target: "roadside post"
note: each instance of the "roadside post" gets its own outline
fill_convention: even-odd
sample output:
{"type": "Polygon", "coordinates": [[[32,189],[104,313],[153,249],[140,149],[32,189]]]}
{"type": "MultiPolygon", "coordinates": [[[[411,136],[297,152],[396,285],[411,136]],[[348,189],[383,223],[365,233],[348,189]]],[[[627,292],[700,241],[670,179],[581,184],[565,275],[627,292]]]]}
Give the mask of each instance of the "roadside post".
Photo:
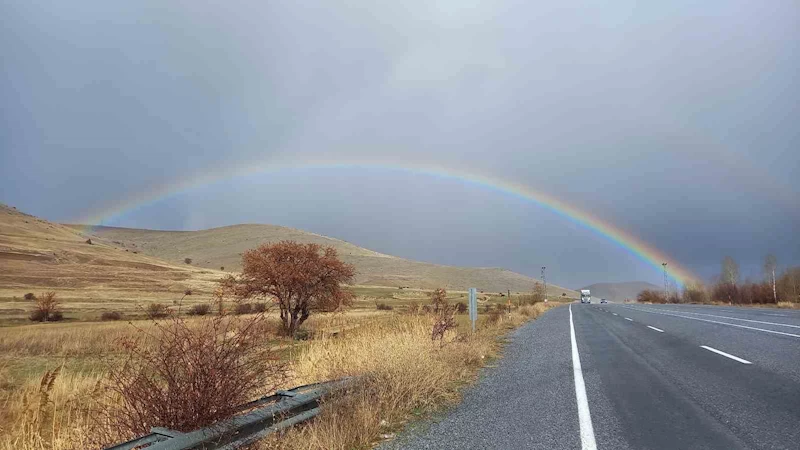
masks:
{"type": "Polygon", "coordinates": [[[477,310],[477,288],[469,288],[469,314],[472,326],[472,331],[475,332],[478,311],[477,310]]]}

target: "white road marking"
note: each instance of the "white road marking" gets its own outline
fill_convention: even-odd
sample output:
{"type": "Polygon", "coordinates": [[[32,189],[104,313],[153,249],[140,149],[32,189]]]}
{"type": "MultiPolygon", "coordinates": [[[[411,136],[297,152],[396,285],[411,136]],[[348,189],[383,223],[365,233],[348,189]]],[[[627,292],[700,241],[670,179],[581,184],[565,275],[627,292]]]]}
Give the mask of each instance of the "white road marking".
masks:
{"type": "Polygon", "coordinates": [[[625,320],[632,321],[633,321],[631,318],[625,317],[625,320]]]}
{"type": "Polygon", "coordinates": [[[741,321],[771,325],[788,327],[800,329],[800,326],[796,325],[777,323],[755,320],[739,318],[709,314],[699,313],[677,310],[670,310],[676,312],[687,314],[698,315],[719,318],[725,318],[725,319],[741,321]]]}
{"type": "Polygon", "coordinates": [[[658,328],[650,326],[646,326],[649,328],[658,332],[659,332],[663,333],[664,331],[658,328]]]}
{"type": "Polygon", "coordinates": [[[788,317],[787,315],[781,314],[764,314],[769,316],[784,317],[788,317]]]}
{"type": "Polygon", "coordinates": [[[570,304],[569,310],[570,316],[570,331],[574,379],[579,418],[580,433],[582,450],[595,450],[597,449],[587,397],[576,340],[573,321],[573,317],[570,304]]]}
{"type": "Polygon", "coordinates": [[[752,364],[751,362],[735,356],[716,349],[711,347],[706,346],[702,346],[700,347],[710,351],[726,357],[734,360],[744,364],[752,364]]]}
{"type": "Polygon", "coordinates": [[[789,333],[758,328],[754,327],[723,322],[675,314],[653,311],[654,310],[626,307],[628,308],[637,311],[671,316],[700,321],[711,323],[720,324],[740,328],[787,336],[798,338],[800,338],[800,335],[789,333]]]}

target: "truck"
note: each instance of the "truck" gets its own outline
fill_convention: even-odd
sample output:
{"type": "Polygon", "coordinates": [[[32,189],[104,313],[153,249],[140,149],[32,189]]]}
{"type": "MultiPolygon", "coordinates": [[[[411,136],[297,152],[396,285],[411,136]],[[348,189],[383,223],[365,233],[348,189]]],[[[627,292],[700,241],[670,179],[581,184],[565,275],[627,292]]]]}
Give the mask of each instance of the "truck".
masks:
{"type": "Polygon", "coordinates": [[[586,303],[590,304],[591,302],[591,297],[590,290],[586,289],[582,289],[580,292],[581,294],[581,298],[580,296],[581,303],[586,303]]]}

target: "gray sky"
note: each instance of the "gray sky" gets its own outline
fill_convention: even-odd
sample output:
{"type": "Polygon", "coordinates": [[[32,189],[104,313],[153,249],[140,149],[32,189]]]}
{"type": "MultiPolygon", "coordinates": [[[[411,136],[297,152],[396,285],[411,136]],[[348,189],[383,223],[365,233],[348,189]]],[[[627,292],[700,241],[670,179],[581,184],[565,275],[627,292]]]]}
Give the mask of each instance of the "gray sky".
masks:
{"type": "Polygon", "coordinates": [[[299,168],[238,177],[184,191],[119,217],[108,224],[155,228],[192,229],[244,222],[262,222],[293,226],[341,238],[386,253],[438,263],[506,267],[535,276],[544,264],[555,282],[574,287],[592,282],[640,279],[659,283],[660,274],[607,240],[536,205],[467,183],[388,169],[314,169],[302,167],[320,160],[448,167],[528,185],[624,229],[705,277],[713,276],[724,254],[740,260],[744,275],[758,276],[762,255],[774,251],[782,265],[800,264],[800,189],[797,182],[800,152],[800,7],[796,1],[544,2],[426,2],[226,2],[208,6],[198,2],[0,1],[0,201],[51,220],[71,221],[162,186],[242,166],[285,161],[299,168]]]}

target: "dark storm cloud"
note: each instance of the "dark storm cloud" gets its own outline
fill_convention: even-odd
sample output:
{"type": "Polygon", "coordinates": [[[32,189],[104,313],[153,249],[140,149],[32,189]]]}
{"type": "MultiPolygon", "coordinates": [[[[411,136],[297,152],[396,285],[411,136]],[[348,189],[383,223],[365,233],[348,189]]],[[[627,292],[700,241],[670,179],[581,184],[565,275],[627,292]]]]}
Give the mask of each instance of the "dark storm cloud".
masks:
{"type": "MultiPolygon", "coordinates": [[[[702,2],[447,2],[284,3],[242,2],[208,5],[191,2],[68,2],[4,1],[0,7],[0,99],[0,199],[48,219],[68,220],[160,185],[258,161],[401,161],[464,169],[527,184],[618,225],[707,276],[724,253],[756,266],[764,252],[774,251],[785,264],[800,262],[800,192],[796,180],[800,149],[799,105],[800,7],[793,1],[725,1],[702,2]]],[[[182,228],[246,221],[271,221],[341,236],[382,251],[440,262],[507,266],[533,274],[542,263],[561,268],[564,284],[636,277],[658,280],[658,274],[607,242],[536,207],[486,193],[404,175],[352,171],[324,176],[326,183],[259,185],[277,215],[254,211],[247,196],[222,195],[219,202],[200,201],[197,194],[181,195],[128,216],[123,225],[182,228]],[[488,214],[453,219],[476,205],[488,214]],[[435,209],[456,203],[458,214],[435,214],[435,209]],[[458,200],[453,190],[482,201],[458,200]],[[386,206],[404,204],[403,214],[386,206]],[[414,211],[426,217],[421,226],[414,211]]],[[[244,180],[229,187],[256,189],[244,180]]]]}

